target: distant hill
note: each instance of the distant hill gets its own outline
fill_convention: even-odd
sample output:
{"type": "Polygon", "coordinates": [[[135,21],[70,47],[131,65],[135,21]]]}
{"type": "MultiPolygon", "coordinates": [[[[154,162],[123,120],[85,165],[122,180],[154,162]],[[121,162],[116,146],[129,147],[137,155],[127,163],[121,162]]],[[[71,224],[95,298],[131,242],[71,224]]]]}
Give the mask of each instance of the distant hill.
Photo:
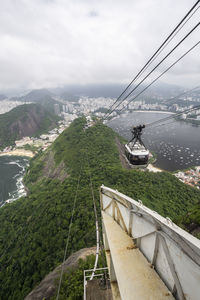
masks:
{"type": "Polygon", "coordinates": [[[54,112],[54,104],[59,104],[60,106],[60,103],[54,99],[53,98],[55,95],[48,90],[46,89],[37,89],[39,90],[34,90],[30,92],[24,96],[11,98],[11,100],[16,100],[26,102],[31,102],[36,103],[41,105],[52,112],[54,112]]]}
{"type": "Polygon", "coordinates": [[[46,131],[51,128],[55,127],[56,123],[59,119],[57,116],[47,110],[39,104],[25,104],[19,106],[4,114],[0,114],[0,149],[10,145],[14,144],[14,141],[21,138],[25,136],[36,136],[46,131]]]}
{"type": "Polygon", "coordinates": [[[0,101],[6,99],[8,97],[4,95],[5,94],[0,94],[0,101]]]}
{"type": "Polygon", "coordinates": [[[76,101],[80,96],[97,97],[117,97],[123,91],[124,87],[123,85],[117,84],[90,84],[86,85],[73,85],[60,88],[51,89],[53,92],[70,101],[76,101]]]}
{"type": "MultiPolygon", "coordinates": [[[[65,98],[70,101],[74,101],[81,96],[96,97],[108,97],[115,98],[119,96],[124,90],[127,87],[128,83],[126,84],[118,84],[112,83],[114,84],[99,84],[77,85],[71,85],[60,88],[49,89],[55,94],[65,98]]],[[[151,86],[145,94],[147,97],[155,94],[166,98],[166,97],[170,97],[179,94],[182,90],[183,92],[183,88],[178,86],[169,84],[162,83],[158,83],[156,84],[151,86]]],[[[134,85],[131,87],[134,88],[134,85]]],[[[130,91],[131,89],[127,90],[130,91]]]]}
{"type": "Polygon", "coordinates": [[[62,92],[64,93],[60,93],[62,94],[60,95],[63,100],[70,102],[77,102],[79,100],[79,96],[73,95],[67,92],[62,92]]]}

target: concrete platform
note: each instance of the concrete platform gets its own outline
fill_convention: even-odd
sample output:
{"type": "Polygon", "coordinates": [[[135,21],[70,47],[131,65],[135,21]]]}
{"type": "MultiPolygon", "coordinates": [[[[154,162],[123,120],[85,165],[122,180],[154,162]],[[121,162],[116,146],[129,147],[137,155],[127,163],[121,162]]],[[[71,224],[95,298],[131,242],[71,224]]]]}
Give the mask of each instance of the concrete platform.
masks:
{"type": "MultiPolygon", "coordinates": [[[[113,218],[102,211],[102,218],[104,226],[104,231],[105,247],[107,251],[107,256],[110,256],[110,262],[108,262],[110,272],[111,284],[113,280],[114,286],[117,283],[120,294],[121,300],[164,300],[162,299],[171,300],[175,300],[173,296],[155,271],[151,266],[143,255],[135,246],[131,237],[123,231],[113,218]]],[[[114,296],[113,294],[113,298],[116,299],[114,296]]]]}
{"type": "Polygon", "coordinates": [[[95,279],[87,282],[86,293],[86,299],[89,300],[113,300],[112,295],[110,284],[105,285],[107,286],[102,286],[101,284],[101,280],[97,279],[95,279]]]}

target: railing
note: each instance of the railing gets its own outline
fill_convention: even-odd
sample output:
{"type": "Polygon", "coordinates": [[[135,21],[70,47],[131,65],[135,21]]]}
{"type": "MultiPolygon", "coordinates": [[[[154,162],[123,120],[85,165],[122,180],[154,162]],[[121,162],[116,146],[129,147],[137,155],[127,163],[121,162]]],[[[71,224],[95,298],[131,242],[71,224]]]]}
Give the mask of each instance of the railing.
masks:
{"type": "Polygon", "coordinates": [[[106,268],[96,268],[95,273],[94,275],[93,273],[94,269],[84,270],[84,295],[83,299],[86,300],[87,298],[87,282],[91,280],[91,275],[93,274],[92,280],[96,280],[94,279],[101,277],[99,278],[103,278],[105,277],[105,273],[109,272],[108,271],[108,267],[104,267],[106,268]]]}
{"type": "Polygon", "coordinates": [[[139,249],[147,259],[176,299],[183,300],[200,300],[200,241],[176,225],[168,218],[164,218],[157,213],[144,206],[141,201],[138,202],[116,191],[104,186],[101,186],[100,193],[102,211],[111,216],[121,227],[128,235],[132,237],[135,243],[139,249]]]}

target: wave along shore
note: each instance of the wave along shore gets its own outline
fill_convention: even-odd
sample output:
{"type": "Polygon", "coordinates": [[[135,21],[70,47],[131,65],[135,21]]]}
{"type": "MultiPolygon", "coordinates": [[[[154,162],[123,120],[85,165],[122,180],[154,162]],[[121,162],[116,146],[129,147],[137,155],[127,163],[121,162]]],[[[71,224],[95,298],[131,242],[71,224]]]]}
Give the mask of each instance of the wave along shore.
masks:
{"type": "Polygon", "coordinates": [[[14,149],[16,150],[12,150],[8,152],[0,152],[0,156],[21,156],[30,157],[34,157],[35,155],[32,151],[28,150],[20,149],[14,149]]]}

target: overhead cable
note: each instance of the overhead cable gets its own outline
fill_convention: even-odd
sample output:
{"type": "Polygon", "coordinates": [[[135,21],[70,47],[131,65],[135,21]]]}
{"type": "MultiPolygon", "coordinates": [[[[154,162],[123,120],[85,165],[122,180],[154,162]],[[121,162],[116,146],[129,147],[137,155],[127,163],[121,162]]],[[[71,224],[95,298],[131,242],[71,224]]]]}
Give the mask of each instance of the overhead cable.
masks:
{"type": "MultiPolygon", "coordinates": [[[[178,32],[176,33],[177,30],[180,26],[187,18],[194,9],[199,4],[200,0],[198,0],[192,7],[188,12],[183,18],[169,35],[164,41],[161,45],[150,58],[147,62],[137,74],[125,89],[116,100],[109,108],[107,113],[109,113],[109,112],[112,108],[119,100],[125,93],[128,89],[134,82],[143,72],[157,56],[161,51],[162,48],[171,41],[178,32]]],[[[188,19],[181,27],[178,31],[187,23],[192,16],[199,8],[199,6],[188,19]]]]}
{"type": "Polygon", "coordinates": [[[149,64],[149,65],[145,67],[145,68],[138,77],[137,79],[141,77],[141,76],[144,72],[156,59],[163,51],[167,46],[174,38],[180,31],[185,25],[192,17],[200,7],[200,6],[198,6],[193,13],[189,17],[182,25],[174,34],[163,47],[156,55],[149,64]]]}
{"type": "Polygon", "coordinates": [[[59,298],[60,291],[62,280],[64,268],[64,261],[65,263],[68,248],[69,242],[71,231],[72,224],[74,215],[75,209],[77,198],[78,192],[81,176],[82,167],[81,167],[77,183],[77,185],[74,199],[70,223],[69,227],[68,232],[67,240],[64,253],[63,262],[61,266],[61,272],[60,276],[58,289],[57,292],[56,300],[60,299],[59,298]]]}
{"type": "Polygon", "coordinates": [[[190,93],[195,90],[199,88],[200,88],[200,86],[198,86],[196,87],[191,89],[186,91],[187,92],[184,92],[172,98],[171,98],[163,101],[166,103],[168,102],[176,99],[179,98],[184,95],[190,93]]]}
{"type": "Polygon", "coordinates": [[[90,280],[92,280],[95,274],[98,262],[99,254],[99,230],[98,219],[97,210],[96,206],[94,193],[92,181],[90,167],[88,155],[87,151],[86,154],[87,159],[89,174],[90,186],[91,192],[93,203],[95,218],[96,234],[96,241],[97,245],[96,250],[96,256],[94,266],[90,280]]]}
{"type": "Polygon", "coordinates": [[[152,126],[156,125],[161,122],[167,121],[173,118],[180,116],[180,115],[189,113],[193,111],[198,110],[200,109],[200,105],[196,106],[195,106],[191,108],[185,110],[181,112],[179,112],[170,116],[160,119],[151,123],[146,124],[145,127],[146,128],[152,127],[152,126]]]}
{"type": "Polygon", "coordinates": [[[115,111],[117,107],[123,103],[140,85],[158,68],[163,62],[164,61],[174,52],[177,48],[192,32],[197,29],[197,28],[200,24],[200,22],[198,22],[177,44],[172,49],[151,71],[135,86],[115,107],[105,118],[106,120],[110,114],[114,111],[115,111]]]}
{"type": "Polygon", "coordinates": [[[129,104],[139,96],[145,91],[154,83],[160,78],[167,72],[182,59],[195,48],[200,44],[200,41],[199,41],[195,44],[188,50],[178,59],[173,63],[164,71],[157,77],[148,85],[139,93],[131,99],[129,100],[128,104],[121,108],[118,113],[122,113],[120,112],[125,109],[129,104]]]}

